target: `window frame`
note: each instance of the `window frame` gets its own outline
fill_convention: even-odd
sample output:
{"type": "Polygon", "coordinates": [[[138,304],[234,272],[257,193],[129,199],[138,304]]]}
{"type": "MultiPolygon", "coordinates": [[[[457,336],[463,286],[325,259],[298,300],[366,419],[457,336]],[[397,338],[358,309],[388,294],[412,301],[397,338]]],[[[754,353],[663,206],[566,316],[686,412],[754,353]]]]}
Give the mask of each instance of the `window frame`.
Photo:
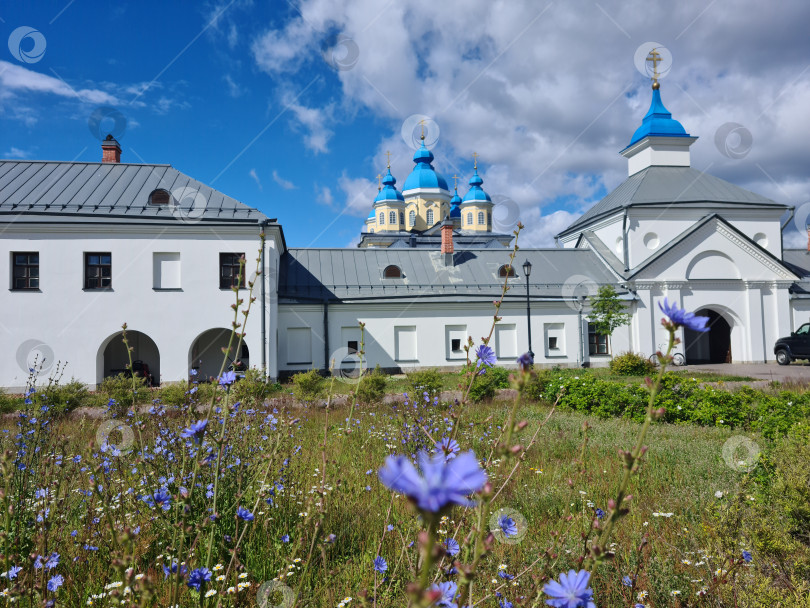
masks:
{"type": "Polygon", "coordinates": [[[83,289],[86,291],[112,291],[112,269],[111,252],[84,252],[84,285],[83,289]],[[99,276],[90,276],[88,270],[98,268],[99,272],[99,276]],[[94,264],[89,263],[91,256],[95,256],[99,257],[99,262],[94,264]],[[100,282],[98,286],[91,286],[90,281],[96,279],[100,282]],[[103,277],[104,268],[109,268],[109,277],[103,277]],[[109,282],[106,286],[101,284],[103,278],[108,278],[109,282]],[[105,256],[109,258],[109,263],[105,264],[101,262],[105,256]]]}
{"type": "Polygon", "coordinates": [[[478,225],[485,225],[485,215],[483,211],[479,211],[477,215],[477,221],[478,225]]]}
{"type": "Polygon", "coordinates": [[[383,279],[399,279],[403,277],[402,268],[394,264],[390,264],[383,269],[383,279]],[[389,271],[398,273],[396,275],[390,274],[389,275],[389,271]]]}
{"type": "Polygon", "coordinates": [[[378,223],[380,225],[384,225],[385,223],[385,214],[382,210],[379,214],[379,218],[378,223]]]}
{"type": "Polygon", "coordinates": [[[428,209],[426,213],[426,220],[428,227],[432,226],[434,223],[434,216],[433,209],[428,209]]]}
{"type": "Polygon", "coordinates": [[[395,211],[390,211],[389,214],[389,224],[396,225],[397,223],[397,212],[395,211]]]}
{"type": "Polygon", "coordinates": [[[505,264],[500,266],[498,270],[498,278],[516,278],[517,275],[513,266],[509,264],[505,264]]]}
{"type": "MultiPolygon", "coordinates": [[[[245,252],[220,252],[218,270],[219,288],[222,290],[229,290],[236,286],[234,283],[235,278],[239,276],[239,259],[245,257],[245,252]],[[231,273],[227,275],[223,275],[223,271],[226,267],[231,269],[231,273]],[[229,284],[226,284],[225,279],[230,278],[229,284]],[[226,259],[225,256],[231,256],[230,259],[226,259]]],[[[238,289],[246,289],[246,272],[243,271],[238,289]]]]}
{"type": "Polygon", "coordinates": [[[588,350],[590,356],[609,356],[611,352],[610,336],[607,334],[600,334],[596,332],[594,324],[588,322],[588,350]]]}
{"type": "Polygon", "coordinates": [[[472,225],[473,223],[473,217],[472,212],[468,212],[467,215],[467,225],[472,225]]]}
{"type": "Polygon", "coordinates": [[[409,221],[409,226],[413,227],[414,225],[415,227],[416,214],[414,210],[410,210],[409,213],[408,217],[409,221]]]}
{"type": "Polygon", "coordinates": [[[23,251],[15,251],[10,253],[12,257],[11,262],[11,291],[40,291],[39,252],[23,251]],[[26,256],[26,262],[21,264],[17,264],[17,256],[26,256]],[[26,287],[17,287],[16,283],[18,279],[24,279],[26,287]],[[16,276],[16,268],[23,268],[25,273],[21,277],[16,276]],[[36,263],[32,263],[29,258],[36,255],[36,263]],[[31,276],[31,269],[36,268],[36,276],[31,276]],[[31,286],[31,280],[36,281],[36,286],[31,286]]]}

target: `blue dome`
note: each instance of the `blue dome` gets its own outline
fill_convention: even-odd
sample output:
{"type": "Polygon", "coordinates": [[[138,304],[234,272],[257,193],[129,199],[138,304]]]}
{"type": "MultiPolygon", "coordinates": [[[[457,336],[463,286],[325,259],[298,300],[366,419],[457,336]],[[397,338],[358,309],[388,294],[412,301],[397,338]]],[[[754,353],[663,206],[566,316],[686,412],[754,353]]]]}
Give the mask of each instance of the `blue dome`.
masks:
{"type": "Polygon", "coordinates": [[[651,106],[649,110],[643,119],[641,126],[634,133],[629,145],[632,145],[644,138],[648,136],[681,137],[691,137],[686,132],[683,126],[676,120],[672,119],[672,115],[665,107],[662,102],[660,94],[660,89],[656,88],[653,91],[651,106]]]}
{"type": "Polygon", "coordinates": [[[469,181],[470,189],[463,199],[463,203],[474,202],[491,202],[491,198],[481,187],[483,180],[478,174],[476,168],[473,176],[469,181]]]}
{"type": "Polygon", "coordinates": [[[374,208],[372,208],[367,218],[367,220],[376,220],[376,214],[374,208]]]}
{"type": "Polygon", "coordinates": [[[395,187],[396,180],[391,173],[389,167],[386,175],[382,182],[383,187],[373,201],[375,202],[396,200],[404,202],[404,197],[395,187]]]}
{"type": "Polygon", "coordinates": [[[461,218],[461,210],[459,205],[462,203],[462,200],[458,193],[456,188],[453,196],[450,201],[451,206],[450,213],[450,218],[461,218]]]}
{"type": "Polygon", "coordinates": [[[437,188],[448,190],[447,182],[443,176],[434,169],[431,163],[434,159],[433,155],[426,147],[423,140],[421,146],[414,155],[413,159],[416,165],[411,173],[407,178],[403,185],[403,191],[420,188],[437,188]]]}

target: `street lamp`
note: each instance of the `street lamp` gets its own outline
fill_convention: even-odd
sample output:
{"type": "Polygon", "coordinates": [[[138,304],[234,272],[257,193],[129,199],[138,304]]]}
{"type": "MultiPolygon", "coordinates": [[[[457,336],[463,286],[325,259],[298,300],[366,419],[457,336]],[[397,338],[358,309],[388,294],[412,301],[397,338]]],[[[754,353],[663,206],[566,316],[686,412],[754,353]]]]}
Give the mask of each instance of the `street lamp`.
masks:
{"type": "Polygon", "coordinates": [[[527,291],[526,295],[527,301],[527,314],[528,336],[528,342],[529,348],[528,353],[534,361],[534,352],[532,351],[531,338],[531,327],[530,304],[529,279],[531,272],[532,265],[527,258],[522,266],[526,279],[527,291]]]}

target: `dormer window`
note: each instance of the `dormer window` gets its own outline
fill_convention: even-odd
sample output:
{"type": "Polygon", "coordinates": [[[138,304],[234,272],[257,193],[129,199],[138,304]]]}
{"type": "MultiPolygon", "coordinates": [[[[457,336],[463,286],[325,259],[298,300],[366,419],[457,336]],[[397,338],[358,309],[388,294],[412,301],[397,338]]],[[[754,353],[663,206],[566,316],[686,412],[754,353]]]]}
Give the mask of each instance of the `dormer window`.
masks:
{"type": "Polygon", "coordinates": [[[393,265],[389,265],[384,269],[383,276],[385,278],[402,278],[402,272],[399,266],[393,265]]]}
{"type": "Polygon", "coordinates": [[[148,203],[151,205],[168,205],[171,198],[171,194],[167,190],[163,189],[156,189],[150,193],[148,203]]]}
{"type": "Polygon", "coordinates": [[[509,277],[514,277],[516,276],[514,268],[510,265],[502,265],[498,271],[498,276],[502,278],[509,277]]]}

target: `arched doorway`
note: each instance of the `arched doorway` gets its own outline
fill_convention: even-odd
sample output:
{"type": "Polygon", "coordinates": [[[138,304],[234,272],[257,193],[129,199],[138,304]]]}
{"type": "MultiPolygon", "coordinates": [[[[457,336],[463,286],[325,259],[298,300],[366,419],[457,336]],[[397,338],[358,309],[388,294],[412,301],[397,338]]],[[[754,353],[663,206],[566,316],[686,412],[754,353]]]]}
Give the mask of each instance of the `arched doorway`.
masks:
{"type": "Polygon", "coordinates": [[[247,344],[243,342],[238,353],[235,352],[238,337],[234,335],[233,344],[230,351],[226,353],[232,333],[231,329],[216,328],[207,330],[198,336],[192,343],[189,355],[189,367],[196,370],[200,380],[217,378],[222,367],[224,357],[227,353],[226,371],[234,364],[238,370],[246,370],[249,366],[249,351],[247,344]]]}
{"type": "MultiPolygon", "coordinates": [[[[154,341],[147,335],[139,331],[127,330],[127,339],[131,348],[132,370],[138,375],[145,377],[148,385],[155,386],[160,385],[160,356],[158,348],[154,341]]],[[[101,347],[99,354],[101,366],[101,379],[122,373],[129,374],[130,356],[123,342],[121,332],[118,332],[104,342],[101,347]]]]}
{"type": "Polygon", "coordinates": [[[697,332],[688,328],[684,329],[686,364],[732,363],[731,342],[731,326],[724,316],[712,309],[704,309],[696,312],[697,316],[704,316],[709,318],[707,325],[710,328],[708,332],[697,332]]]}

